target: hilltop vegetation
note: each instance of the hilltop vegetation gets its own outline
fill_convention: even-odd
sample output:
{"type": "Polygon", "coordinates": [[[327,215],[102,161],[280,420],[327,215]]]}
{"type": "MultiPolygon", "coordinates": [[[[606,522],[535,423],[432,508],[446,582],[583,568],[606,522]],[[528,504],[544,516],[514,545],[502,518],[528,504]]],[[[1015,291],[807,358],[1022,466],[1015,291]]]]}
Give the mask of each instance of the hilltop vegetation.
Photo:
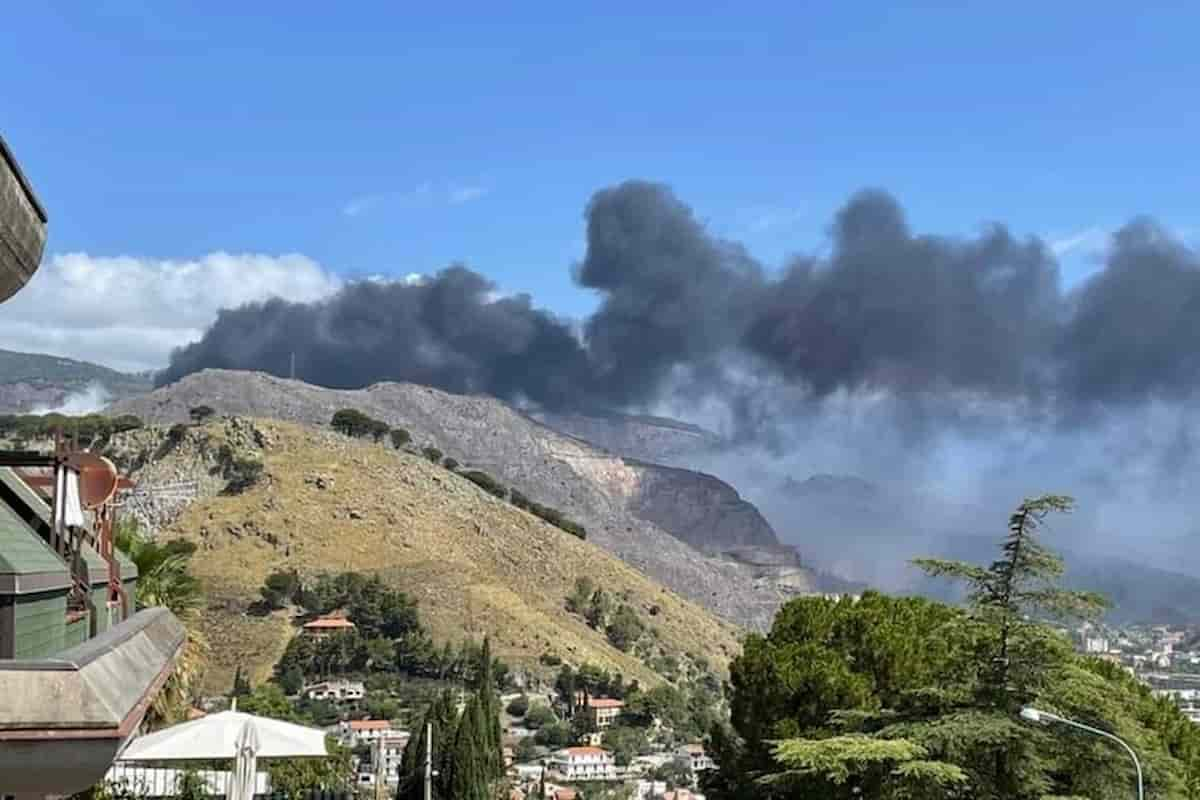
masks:
{"type": "Polygon", "coordinates": [[[213,663],[206,678],[214,691],[228,690],[236,665],[244,665],[253,684],[266,680],[297,630],[288,608],[256,616],[265,579],[276,571],[293,571],[306,583],[320,575],[352,571],[375,576],[414,600],[432,641],[440,647],[489,634],[497,656],[516,669],[550,675],[549,659],[577,665],[589,662],[651,687],[666,679],[650,662],[663,655],[706,652],[714,669],[722,671],[738,648],[736,630],[600,549],[488,493],[465,478],[424,457],[380,443],[283,423],[223,417],[188,427],[172,441],[168,429],[153,427],[114,436],[109,452],[138,477],[151,479],[199,476],[202,493],[160,535],[189,539],[199,546],[192,566],[210,598],[203,625],[213,644],[213,663]],[[640,618],[652,643],[648,660],[613,646],[607,634],[565,609],[566,598],[585,574],[640,618]],[[252,484],[230,493],[222,458],[262,465],[252,484]]]}

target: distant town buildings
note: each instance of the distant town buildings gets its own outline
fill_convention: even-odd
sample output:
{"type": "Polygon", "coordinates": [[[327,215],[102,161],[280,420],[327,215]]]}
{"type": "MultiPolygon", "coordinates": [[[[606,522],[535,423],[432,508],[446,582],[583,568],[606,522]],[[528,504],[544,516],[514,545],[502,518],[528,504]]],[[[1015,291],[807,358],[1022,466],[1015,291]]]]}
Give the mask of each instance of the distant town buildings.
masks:
{"type": "Polygon", "coordinates": [[[368,720],[343,721],[338,723],[339,739],[344,746],[351,747],[374,744],[377,740],[391,737],[393,733],[391,722],[387,720],[368,720]]]}
{"type": "Polygon", "coordinates": [[[318,683],[305,688],[302,693],[310,699],[319,700],[328,700],[336,702],[355,701],[365,699],[365,685],[359,681],[338,680],[318,683]]]}
{"type": "Polygon", "coordinates": [[[547,768],[567,781],[614,780],[618,777],[613,754],[599,747],[569,747],[554,752],[547,761],[547,768]]]}
{"type": "Polygon", "coordinates": [[[585,711],[588,715],[594,728],[601,731],[610,727],[616,722],[624,708],[624,701],[605,697],[587,698],[585,711]]]}
{"type": "Polygon", "coordinates": [[[689,768],[694,773],[714,769],[715,764],[705,751],[702,745],[696,744],[687,744],[678,748],[675,753],[675,761],[689,768]]]}

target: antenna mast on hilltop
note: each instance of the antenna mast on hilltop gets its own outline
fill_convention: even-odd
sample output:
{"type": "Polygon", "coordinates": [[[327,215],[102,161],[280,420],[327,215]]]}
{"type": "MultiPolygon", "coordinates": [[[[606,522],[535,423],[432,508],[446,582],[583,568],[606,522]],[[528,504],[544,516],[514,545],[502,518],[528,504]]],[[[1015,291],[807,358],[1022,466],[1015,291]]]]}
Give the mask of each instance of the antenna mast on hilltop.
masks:
{"type": "Polygon", "coordinates": [[[295,351],[292,351],[290,357],[290,379],[295,380],[295,351]]]}

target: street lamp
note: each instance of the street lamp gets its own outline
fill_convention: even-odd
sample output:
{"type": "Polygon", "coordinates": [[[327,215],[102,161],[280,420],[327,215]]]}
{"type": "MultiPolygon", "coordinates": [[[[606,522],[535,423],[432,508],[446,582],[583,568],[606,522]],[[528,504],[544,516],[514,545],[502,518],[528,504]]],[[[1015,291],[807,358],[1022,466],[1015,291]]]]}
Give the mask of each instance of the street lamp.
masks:
{"type": "Polygon", "coordinates": [[[1138,800],[1144,800],[1143,776],[1140,762],[1134,750],[1125,741],[1106,731],[1045,711],[1030,707],[1024,707],[1020,712],[1021,718],[1032,723],[1047,725],[1056,723],[1065,725],[1097,735],[1115,742],[1125,749],[1133,761],[1135,767],[1137,780],[1137,794],[1138,800]]]}

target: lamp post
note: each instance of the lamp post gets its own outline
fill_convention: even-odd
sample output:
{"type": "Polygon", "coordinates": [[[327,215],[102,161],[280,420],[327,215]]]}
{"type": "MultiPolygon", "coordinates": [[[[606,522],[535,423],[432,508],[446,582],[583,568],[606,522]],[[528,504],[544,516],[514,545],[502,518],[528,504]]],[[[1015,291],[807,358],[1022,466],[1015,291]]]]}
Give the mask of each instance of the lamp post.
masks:
{"type": "Polygon", "coordinates": [[[1137,800],[1144,800],[1143,776],[1140,762],[1135,751],[1123,740],[1108,732],[1049,712],[1030,707],[1023,707],[1020,713],[1021,718],[1032,723],[1047,725],[1056,723],[1066,725],[1099,736],[1117,743],[1129,754],[1135,766],[1137,782],[1137,800]]]}

